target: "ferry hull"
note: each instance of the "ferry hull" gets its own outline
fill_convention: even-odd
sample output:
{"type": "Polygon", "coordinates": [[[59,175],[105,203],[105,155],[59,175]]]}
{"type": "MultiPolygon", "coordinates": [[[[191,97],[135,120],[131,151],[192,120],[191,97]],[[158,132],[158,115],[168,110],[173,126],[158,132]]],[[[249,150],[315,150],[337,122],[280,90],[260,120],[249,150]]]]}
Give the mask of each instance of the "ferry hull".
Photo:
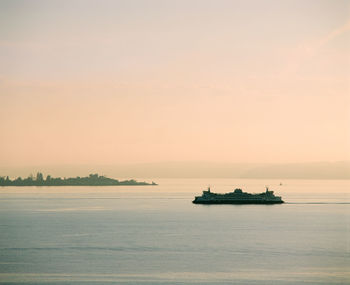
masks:
{"type": "Polygon", "coordinates": [[[192,203],[197,204],[281,204],[285,202],[283,201],[261,201],[255,200],[257,201],[241,200],[203,200],[199,201],[197,200],[193,200],[192,203]]]}

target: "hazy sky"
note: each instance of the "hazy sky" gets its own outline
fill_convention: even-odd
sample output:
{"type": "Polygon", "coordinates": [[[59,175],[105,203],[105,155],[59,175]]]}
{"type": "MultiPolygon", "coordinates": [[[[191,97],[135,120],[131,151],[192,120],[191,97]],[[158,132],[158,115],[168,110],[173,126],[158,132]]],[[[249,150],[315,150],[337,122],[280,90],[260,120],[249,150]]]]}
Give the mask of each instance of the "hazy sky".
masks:
{"type": "Polygon", "coordinates": [[[349,160],[350,153],[350,1],[294,1],[130,1],[0,1],[0,165],[59,164],[80,163],[101,164],[132,162],[179,161],[257,162],[293,162],[349,160]]]}

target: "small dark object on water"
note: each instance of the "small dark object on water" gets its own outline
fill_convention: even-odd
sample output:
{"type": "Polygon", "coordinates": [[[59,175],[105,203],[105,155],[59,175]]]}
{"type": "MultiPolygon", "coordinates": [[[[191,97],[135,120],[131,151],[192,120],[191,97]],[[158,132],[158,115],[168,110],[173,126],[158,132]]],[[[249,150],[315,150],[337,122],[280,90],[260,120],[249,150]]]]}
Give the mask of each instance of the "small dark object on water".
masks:
{"type": "Polygon", "coordinates": [[[210,191],[210,187],[208,187],[208,190],[203,191],[202,196],[196,196],[192,202],[196,204],[280,204],[285,202],[278,196],[274,196],[273,191],[269,191],[267,186],[266,188],[266,192],[261,193],[257,194],[253,194],[244,192],[240,189],[236,189],[232,192],[223,194],[214,193],[210,191]]]}

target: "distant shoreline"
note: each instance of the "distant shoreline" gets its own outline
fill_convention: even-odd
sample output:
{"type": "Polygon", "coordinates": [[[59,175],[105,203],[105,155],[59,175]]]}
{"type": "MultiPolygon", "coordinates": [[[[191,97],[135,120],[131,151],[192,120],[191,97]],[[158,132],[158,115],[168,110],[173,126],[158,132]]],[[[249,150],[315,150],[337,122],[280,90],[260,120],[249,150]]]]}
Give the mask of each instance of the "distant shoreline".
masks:
{"type": "Polygon", "coordinates": [[[27,186],[136,186],[159,185],[154,182],[150,183],[144,182],[139,182],[133,179],[129,180],[125,180],[121,181],[96,174],[91,174],[86,177],[64,178],[59,177],[57,178],[52,177],[48,174],[45,180],[43,174],[38,172],[35,178],[32,175],[28,177],[23,179],[19,177],[13,180],[8,177],[0,176],[0,186],[14,186],[18,187],[27,186]]]}

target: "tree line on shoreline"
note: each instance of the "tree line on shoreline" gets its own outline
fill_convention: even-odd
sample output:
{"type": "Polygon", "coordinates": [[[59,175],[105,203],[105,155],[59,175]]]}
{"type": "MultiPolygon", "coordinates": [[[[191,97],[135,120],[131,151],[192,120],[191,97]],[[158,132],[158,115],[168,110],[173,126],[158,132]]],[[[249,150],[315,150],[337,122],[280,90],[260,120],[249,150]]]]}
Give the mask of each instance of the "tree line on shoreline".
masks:
{"type": "Polygon", "coordinates": [[[15,179],[11,180],[8,176],[0,176],[0,186],[102,186],[125,185],[158,185],[155,183],[139,182],[133,179],[120,181],[116,179],[109,178],[105,176],[101,176],[97,174],[91,174],[86,177],[63,178],[59,177],[55,178],[48,174],[45,179],[42,173],[38,172],[35,178],[32,174],[26,178],[19,177],[15,179]]]}

